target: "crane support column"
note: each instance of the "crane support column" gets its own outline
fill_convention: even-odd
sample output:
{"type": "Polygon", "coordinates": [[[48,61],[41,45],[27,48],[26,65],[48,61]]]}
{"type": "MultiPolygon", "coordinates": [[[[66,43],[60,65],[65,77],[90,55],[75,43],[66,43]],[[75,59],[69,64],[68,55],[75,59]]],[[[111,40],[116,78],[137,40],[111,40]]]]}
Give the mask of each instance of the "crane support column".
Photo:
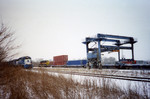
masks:
{"type": "Polygon", "coordinates": [[[88,50],[88,43],[86,43],[86,47],[87,55],[89,51],[88,50]]]}
{"type": "Polygon", "coordinates": [[[132,50],[132,60],[134,60],[134,46],[132,42],[131,46],[132,50]]]}
{"type": "Polygon", "coordinates": [[[118,52],[118,61],[120,61],[120,49],[118,52]]]}
{"type": "MultiPolygon", "coordinates": [[[[86,53],[88,57],[89,49],[89,44],[90,43],[86,42],[86,51],[88,53],[86,53]]],[[[91,68],[89,66],[89,62],[87,58],[87,67],[91,68]]]]}
{"type": "Polygon", "coordinates": [[[101,60],[101,49],[100,42],[102,41],[98,40],[98,66],[101,70],[102,69],[101,60]]]}

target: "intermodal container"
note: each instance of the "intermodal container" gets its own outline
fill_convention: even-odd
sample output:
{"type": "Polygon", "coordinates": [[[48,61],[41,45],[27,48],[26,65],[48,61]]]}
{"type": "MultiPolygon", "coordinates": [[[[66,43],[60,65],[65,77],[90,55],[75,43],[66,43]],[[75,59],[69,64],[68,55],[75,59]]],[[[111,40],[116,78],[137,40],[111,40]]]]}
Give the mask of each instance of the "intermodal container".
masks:
{"type": "Polygon", "coordinates": [[[61,55],[59,56],[54,56],[53,58],[54,62],[67,62],[68,60],[68,55],[61,55]]]}
{"type": "Polygon", "coordinates": [[[68,65],[73,66],[74,65],[75,66],[79,66],[77,65],[81,66],[85,66],[87,62],[87,60],[70,60],[67,62],[67,66],[70,66],[68,65]]]}

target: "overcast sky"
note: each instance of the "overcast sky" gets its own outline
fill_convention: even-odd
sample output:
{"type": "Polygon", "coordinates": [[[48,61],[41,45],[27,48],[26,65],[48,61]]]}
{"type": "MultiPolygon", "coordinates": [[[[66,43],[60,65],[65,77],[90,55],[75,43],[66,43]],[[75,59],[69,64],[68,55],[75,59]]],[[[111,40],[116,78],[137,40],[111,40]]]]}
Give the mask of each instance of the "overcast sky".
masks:
{"type": "MultiPolygon", "coordinates": [[[[98,33],[120,35],[127,36],[131,36],[136,37],[138,41],[135,45],[135,59],[146,60],[150,60],[150,4],[150,0],[0,0],[0,15],[5,22],[9,24],[15,32],[16,39],[16,44],[22,44],[20,49],[20,53],[17,57],[29,55],[34,59],[40,58],[47,59],[52,59],[53,56],[67,54],[69,57],[69,59],[80,59],[86,57],[86,52],[85,45],[81,42],[86,38],[84,37],[93,36],[98,33]]],[[[106,52],[105,56],[107,57],[112,56],[117,58],[117,53],[111,54],[107,54],[106,52]]],[[[130,55],[130,52],[123,52],[124,56],[127,57],[130,55]]]]}

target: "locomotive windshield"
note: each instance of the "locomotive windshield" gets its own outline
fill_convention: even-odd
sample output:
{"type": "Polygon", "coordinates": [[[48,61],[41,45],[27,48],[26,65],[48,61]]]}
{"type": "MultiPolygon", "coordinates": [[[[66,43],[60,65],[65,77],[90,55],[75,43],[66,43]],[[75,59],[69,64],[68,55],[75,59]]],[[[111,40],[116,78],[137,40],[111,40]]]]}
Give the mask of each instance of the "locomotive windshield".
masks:
{"type": "Polygon", "coordinates": [[[25,59],[24,62],[26,64],[32,64],[31,59],[25,59]]]}

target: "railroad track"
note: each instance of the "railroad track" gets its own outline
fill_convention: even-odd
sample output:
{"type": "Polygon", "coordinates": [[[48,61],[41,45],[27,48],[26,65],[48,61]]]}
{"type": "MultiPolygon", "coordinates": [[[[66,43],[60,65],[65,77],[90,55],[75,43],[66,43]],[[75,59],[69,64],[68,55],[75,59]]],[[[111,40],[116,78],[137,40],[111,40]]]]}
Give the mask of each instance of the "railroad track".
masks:
{"type": "Polygon", "coordinates": [[[62,71],[49,71],[47,72],[58,73],[65,74],[78,75],[83,76],[96,77],[108,78],[113,79],[125,80],[134,81],[146,82],[150,82],[150,78],[146,77],[141,77],[127,76],[114,75],[100,74],[87,73],[73,72],[68,72],[64,71],[66,72],[62,71]]]}

